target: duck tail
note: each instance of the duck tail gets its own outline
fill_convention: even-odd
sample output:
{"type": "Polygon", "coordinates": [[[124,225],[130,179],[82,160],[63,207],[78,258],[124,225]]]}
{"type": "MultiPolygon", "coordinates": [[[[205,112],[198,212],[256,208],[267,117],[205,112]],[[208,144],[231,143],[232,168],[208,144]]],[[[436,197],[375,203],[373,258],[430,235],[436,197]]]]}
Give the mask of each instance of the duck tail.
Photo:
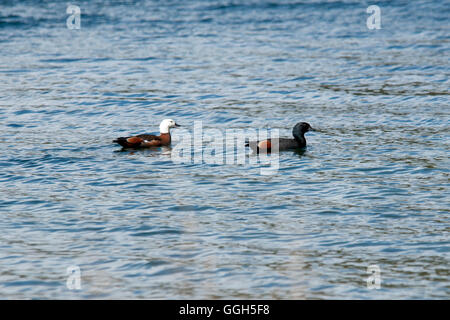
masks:
{"type": "Polygon", "coordinates": [[[115,143],[119,143],[118,144],[125,148],[130,146],[128,142],[126,137],[120,137],[112,141],[115,143]]]}

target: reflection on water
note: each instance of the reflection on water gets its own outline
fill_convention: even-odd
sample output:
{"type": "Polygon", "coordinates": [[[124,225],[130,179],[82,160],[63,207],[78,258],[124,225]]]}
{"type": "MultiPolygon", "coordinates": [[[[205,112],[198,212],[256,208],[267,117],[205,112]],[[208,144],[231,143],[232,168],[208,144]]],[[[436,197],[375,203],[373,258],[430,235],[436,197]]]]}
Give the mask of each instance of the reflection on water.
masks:
{"type": "Polygon", "coordinates": [[[367,30],[365,5],[351,1],[331,2],[261,1],[253,3],[193,0],[181,3],[142,1],[132,4],[109,1],[81,1],[81,30],[68,30],[65,24],[67,3],[30,1],[0,3],[0,214],[0,298],[189,298],[362,299],[447,298],[449,293],[449,126],[448,33],[444,26],[450,10],[443,2],[381,2],[382,30],[367,30]],[[291,137],[293,124],[305,120],[321,132],[307,132],[307,149],[279,153],[279,168],[274,175],[260,175],[261,164],[216,164],[172,161],[176,145],[153,150],[122,150],[110,141],[119,136],[156,131],[163,118],[176,119],[187,131],[173,131],[173,141],[181,141],[184,134],[193,132],[195,121],[202,121],[204,132],[211,139],[229,130],[278,129],[281,137],[291,137]],[[67,266],[80,266],[82,290],[73,292],[66,287],[67,266]],[[368,266],[377,264],[381,271],[381,290],[367,289],[368,266]]]}

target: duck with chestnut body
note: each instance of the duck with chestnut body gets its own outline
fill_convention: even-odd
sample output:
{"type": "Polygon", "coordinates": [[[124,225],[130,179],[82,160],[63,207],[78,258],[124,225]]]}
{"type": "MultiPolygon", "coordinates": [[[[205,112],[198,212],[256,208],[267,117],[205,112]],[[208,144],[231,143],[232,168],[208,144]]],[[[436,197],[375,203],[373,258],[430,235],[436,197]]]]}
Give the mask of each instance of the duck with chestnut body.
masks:
{"type": "Polygon", "coordinates": [[[124,148],[146,148],[166,146],[170,145],[171,141],[170,129],[180,127],[174,120],[170,119],[166,119],[161,122],[160,127],[160,135],[140,134],[140,135],[125,137],[120,137],[113,141],[114,142],[119,144],[124,148]]]}

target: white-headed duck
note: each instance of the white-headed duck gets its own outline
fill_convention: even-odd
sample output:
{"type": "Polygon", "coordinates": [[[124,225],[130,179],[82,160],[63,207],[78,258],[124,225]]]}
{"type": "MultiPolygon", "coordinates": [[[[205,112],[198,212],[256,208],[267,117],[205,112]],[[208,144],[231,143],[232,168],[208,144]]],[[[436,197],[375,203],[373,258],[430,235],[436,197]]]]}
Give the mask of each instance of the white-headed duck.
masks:
{"type": "Polygon", "coordinates": [[[147,134],[142,134],[134,136],[124,137],[120,137],[113,141],[118,144],[125,148],[146,148],[155,147],[166,146],[170,145],[171,141],[170,128],[181,127],[174,120],[170,119],[166,119],[161,122],[160,127],[160,134],[159,136],[147,134]]]}

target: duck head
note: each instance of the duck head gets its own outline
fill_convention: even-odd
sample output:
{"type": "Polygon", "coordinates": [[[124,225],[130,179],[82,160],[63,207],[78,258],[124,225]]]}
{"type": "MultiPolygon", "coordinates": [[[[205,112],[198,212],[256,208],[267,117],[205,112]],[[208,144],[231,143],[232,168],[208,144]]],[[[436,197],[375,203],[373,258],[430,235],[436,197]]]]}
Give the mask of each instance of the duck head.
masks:
{"type": "Polygon", "coordinates": [[[298,140],[303,138],[305,133],[309,131],[317,131],[311,127],[310,124],[309,124],[305,122],[299,122],[294,126],[292,134],[293,134],[294,138],[298,140]]]}
{"type": "Polygon", "coordinates": [[[165,119],[161,122],[160,127],[160,133],[169,133],[171,127],[172,128],[180,127],[174,120],[170,119],[165,119]]]}

